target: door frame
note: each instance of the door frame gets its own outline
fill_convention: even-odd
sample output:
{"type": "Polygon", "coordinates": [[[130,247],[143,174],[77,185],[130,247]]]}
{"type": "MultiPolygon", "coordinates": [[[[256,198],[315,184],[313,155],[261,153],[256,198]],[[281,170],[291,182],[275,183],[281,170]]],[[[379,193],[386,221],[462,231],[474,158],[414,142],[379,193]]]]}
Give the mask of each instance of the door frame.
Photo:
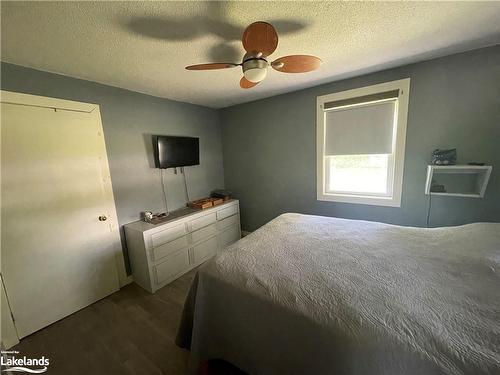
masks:
{"type": "MultiPolygon", "coordinates": [[[[99,131],[103,134],[102,122],[100,112],[100,108],[98,104],[79,102],[68,100],[41,96],[1,90],[0,91],[0,103],[31,106],[55,109],[90,113],[95,112],[96,116],[97,124],[99,131]]],[[[113,200],[112,209],[108,214],[108,219],[110,223],[112,231],[116,237],[115,241],[119,247],[115,252],[115,263],[117,271],[119,284],[120,288],[132,282],[132,277],[127,275],[125,265],[125,261],[121,244],[118,219],[117,217],[115,200],[112,187],[112,182],[110,174],[106,143],[103,135],[104,157],[103,164],[106,168],[106,178],[109,179],[110,193],[113,200]]]]}
{"type": "Polygon", "coordinates": [[[7,297],[2,275],[0,273],[1,291],[1,323],[0,330],[1,346],[2,350],[5,349],[9,349],[15,345],[19,343],[19,336],[16,329],[13,318],[9,303],[7,297]]]}

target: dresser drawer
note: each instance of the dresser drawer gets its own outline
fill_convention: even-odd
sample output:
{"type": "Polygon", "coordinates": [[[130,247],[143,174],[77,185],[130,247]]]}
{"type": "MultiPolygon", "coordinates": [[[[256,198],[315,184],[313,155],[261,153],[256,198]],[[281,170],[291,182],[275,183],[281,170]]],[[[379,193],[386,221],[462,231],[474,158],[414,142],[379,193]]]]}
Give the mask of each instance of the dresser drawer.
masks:
{"type": "Polygon", "coordinates": [[[182,236],[186,234],[186,228],[184,224],[181,224],[161,231],[156,233],[152,235],[152,243],[153,247],[157,247],[165,243],[169,242],[182,236]]]}
{"type": "Polygon", "coordinates": [[[219,230],[222,230],[232,225],[238,224],[239,220],[239,219],[238,215],[233,215],[219,221],[218,220],[217,226],[219,230]]]}
{"type": "Polygon", "coordinates": [[[157,247],[152,249],[153,258],[154,262],[185,247],[187,247],[188,243],[187,235],[181,237],[157,247]]]}
{"type": "Polygon", "coordinates": [[[193,247],[193,251],[194,263],[196,264],[205,260],[216,254],[218,249],[218,245],[217,236],[215,236],[193,247]]]}
{"type": "Polygon", "coordinates": [[[238,206],[236,205],[234,205],[223,209],[219,211],[217,211],[217,220],[221,220],[228,217],[238,213],[238,206]]]}
{"type": "Polygon", "coordinates": [[[225,249],[224,248],[240,239],[240,234],[239,227],[238,225],[234,225],[230,227],[221,232],[219,236],[220,237],[220,241],[221,249],[225,249]]]}
{"type": "Polygon", "coordinates": [[[217,221],[216,213],[210,213],[212,214],[205,215],[189,222],[189,227],[191,231],[195,231],[199,229],[207,226],[217,221]]]}
{"type": "Polygon", "coordinates": [[[213,223],[203,228],[198,230],[191,233],[191,238],[193,243],[195,243],[201,240],[217,233],[217,228],[216,223],[213,223]]]}
{"type": "Polygon", "coordinates": [[[165,261],[153,267],[157,283],[160,284],[168,280],[172,279],[181,274],[185,271],[190,268],[189,260],[189,256],[188,249],[186,248],[175,253],[165,258],[165,261]]]}

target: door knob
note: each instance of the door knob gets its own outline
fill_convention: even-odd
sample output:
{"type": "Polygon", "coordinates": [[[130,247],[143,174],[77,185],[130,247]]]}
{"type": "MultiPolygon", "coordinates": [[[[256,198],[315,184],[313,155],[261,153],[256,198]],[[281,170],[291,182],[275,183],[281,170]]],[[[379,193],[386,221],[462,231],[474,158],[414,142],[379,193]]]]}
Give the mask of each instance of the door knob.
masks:
{"type": "Polygon", "coordinates": [[[103,215],[102,215],[98,217],[99,221],[106,221],[107,219],[107,217],[103,215]]]}

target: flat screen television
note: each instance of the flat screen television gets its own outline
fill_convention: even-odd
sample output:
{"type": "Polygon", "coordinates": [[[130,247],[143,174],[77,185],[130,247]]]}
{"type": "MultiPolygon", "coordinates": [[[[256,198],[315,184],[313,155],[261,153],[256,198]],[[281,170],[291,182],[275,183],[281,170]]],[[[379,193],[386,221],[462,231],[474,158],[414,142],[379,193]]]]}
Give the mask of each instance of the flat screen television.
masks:
{"type": "Polygon", "coordinates": [[[199,138],[189,137],[167,136],[155,136],[153,141],[155,150],[155,167],[163,169],[168,168],[190,166],[195,165],[199,165],[199,138]]]}

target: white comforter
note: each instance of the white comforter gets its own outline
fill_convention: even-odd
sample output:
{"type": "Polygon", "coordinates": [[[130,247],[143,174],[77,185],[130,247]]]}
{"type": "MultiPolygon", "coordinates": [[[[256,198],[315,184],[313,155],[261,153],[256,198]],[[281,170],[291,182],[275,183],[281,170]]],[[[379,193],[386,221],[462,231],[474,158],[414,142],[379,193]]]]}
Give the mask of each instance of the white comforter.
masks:
{"type": "Polygon", "coordinates": [[[252,374],[500,374],[500,224],[478,223],[455,227],[430,229],[394,226],[379,223],[294,214],[284,214],[235,244],[201,268],[186,305],[178,342],[192,349],[193,369],[199,361],[210,358],[226,359],[252,374]]]}

